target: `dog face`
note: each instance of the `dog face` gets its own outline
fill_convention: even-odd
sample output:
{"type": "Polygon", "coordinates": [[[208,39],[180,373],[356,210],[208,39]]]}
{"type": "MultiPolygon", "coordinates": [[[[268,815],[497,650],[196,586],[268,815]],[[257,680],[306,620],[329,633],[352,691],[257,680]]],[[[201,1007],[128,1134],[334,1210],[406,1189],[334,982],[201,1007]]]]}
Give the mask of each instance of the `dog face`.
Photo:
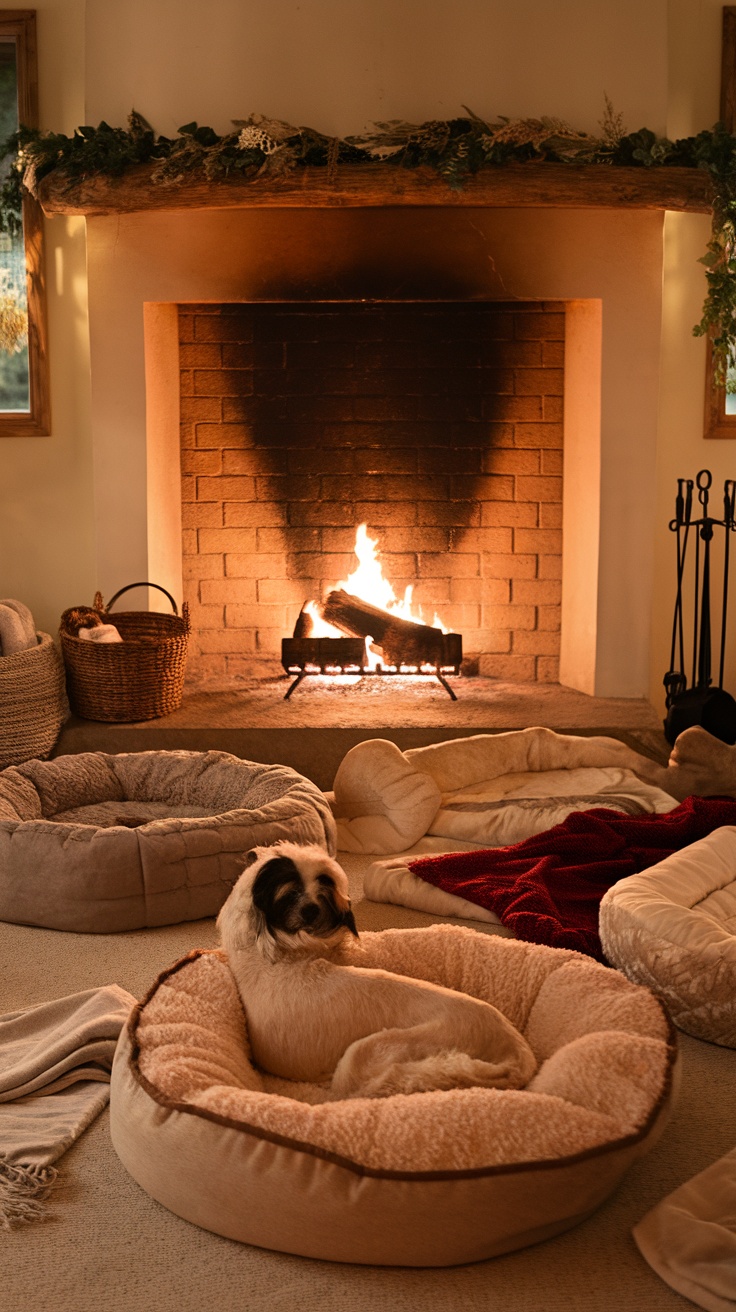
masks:
{"type": "Polygon", "coordinates": [[[283,843],[271,848],[258,848],[247,854],[245,871],[240,881],[249,886],[251,907],[250,920],[257,941],[270,940],[288,948],[324,947],[336,943],[348,933],[358,936],[348,893],[348,884],[344,871],[319,848],[283,843]]]}

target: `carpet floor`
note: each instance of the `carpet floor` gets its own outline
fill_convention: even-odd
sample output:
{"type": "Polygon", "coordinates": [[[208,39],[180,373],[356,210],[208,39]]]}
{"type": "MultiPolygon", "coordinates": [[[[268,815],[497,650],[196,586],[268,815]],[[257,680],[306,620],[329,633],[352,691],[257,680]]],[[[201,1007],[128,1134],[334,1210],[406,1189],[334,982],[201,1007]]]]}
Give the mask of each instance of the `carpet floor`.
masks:
{"type": "MultiPolygon", "coordinates": [[[[248,1247],[201,1230],[165,1210],[137,1186],[111,1149],[106,1111],[61,1161],[60,1183],[50,1204],[48,1219],[3,1234],[2,1306],[13,1312],[79,1312],[80,1308],[103,1307],[107,1312],[190,1312],[206,1307],[230,1312],[456,1312],[684,1312],[694,1305],[671,1290],[646,1266],[631,1237],[631,1227],[662,1197],[734,1147],[733,1091],[736,1086],[736,1053],[681,1035],[681,1084],[673,1116],[653,1151],[633,1167],[616,1193],[588,1220],[567,1233],[517,1253],[474,1265],[445,1269],[370,1268],[326,1263],[248,1247]]],[[[109,936],[73,935],[0,923],[0,1011],[7,1012],[90,987],[116,982],[140,997],[160,970],[192,948],[215,945],[214,921],[109,936]]],[[[368,858],[345,857],[358,925],[362,930],[434,924],[438,918],[363,900],[362,877],[368,858]]]]}

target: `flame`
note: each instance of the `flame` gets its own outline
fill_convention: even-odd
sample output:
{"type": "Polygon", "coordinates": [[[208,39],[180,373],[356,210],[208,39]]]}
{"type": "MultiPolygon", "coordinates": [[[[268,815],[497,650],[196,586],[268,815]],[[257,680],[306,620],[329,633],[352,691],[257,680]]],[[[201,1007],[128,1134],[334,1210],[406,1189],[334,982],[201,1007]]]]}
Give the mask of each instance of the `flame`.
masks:
{"type": "Polygon", "coordinates": [[[344,632],[325,620],[322,616],[316,601],[311,600],[304,604],[303,611],[309,615],[311,622],[310,637],[321,638],[345,638],[344,632]]]}
{"type": "MultiPolygon", "coordinates": [[[[425,624],[420,607],[417,613],[412,610],[413,586],[407,585],[402,599],[398,599],[390,583],[383,575],[378,552],[378,540],[369,536],[366,523],[361,523],[357,529],[354,552],[358,560],[358,566],[348,577],[335,585],[337,589],[342,589],[370,604],[410,622],[425,624]]],[[[304,604],[304,612],[309,616],[311,624],[310,636],[317,638],[341,638],[345,636],[342,630],[325,620],[316,601],[312,600],[304,604]]],[[[374,639],[370,636],[365,639],[365,670],[375,670],[382,662],[382,654],[379,648],[372,646],[374,639]]],[[[439,628],[444,633],[450,632],[435,613],[431,627],[439,628]]],[[[406,667],[406,673],[416,672],[416,667],[406,667]]],[[[421,672],[432,672],[432,666],[423,667],[421,672]]]]}
{"type": "MultiPolygon", "coordinates": [[[[383,574],[377,549],[379,540],[369,537],[366,524],[362,523],[357,527],[354,551],[359,563],[356,569],[344,580],[339,582],[336,587],[344,590],[370,604],[410,622],[425,624],[420,607],[417,614],[412,609],[413,586],[408,584],[401,600],[397,599],[392,586],[383,574]]],[[[431,627],[437,627],[445,633],[449,632],[435,613],[431,627]]],[[[335,636],[336,631],[332,634],[319,634],[314,636],[335,636]]]]}

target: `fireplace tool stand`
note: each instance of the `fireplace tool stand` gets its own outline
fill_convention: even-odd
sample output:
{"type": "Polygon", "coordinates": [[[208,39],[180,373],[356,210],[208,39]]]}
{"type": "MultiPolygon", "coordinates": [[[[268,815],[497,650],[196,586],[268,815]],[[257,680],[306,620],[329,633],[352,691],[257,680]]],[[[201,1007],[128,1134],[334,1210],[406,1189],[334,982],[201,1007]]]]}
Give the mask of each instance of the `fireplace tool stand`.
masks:
{"type": "Polygon", "coordinates": [[[714,736],[730,744],[736,743],[736,701],[723,687],[727,625],[730,543],[730,535],[736,528],[736,481],[725,480],[723,494],[723,518],[716,518],[708,513],[712,476],[709,470],[701,470],[695,479],[679,479],[674,518],[668,526],[676,535],[677,561],[677,588],[673,622],[670,667],[664,678],[667,714],[664,723],[665,736],[671,745],[683,730],[699,724],[714,736]],[[712,687],[711,576],[711,548],[715,529],[725,529],[718,685],[712,687]],[[689,688],[686,670],[683,598],[690,532],[694,538],[694,563],[692,577],[694,593],[692,636],[692,674],[689,688]],[[701,518],[692,519],[694,485],[702,511],[701,518]]]}

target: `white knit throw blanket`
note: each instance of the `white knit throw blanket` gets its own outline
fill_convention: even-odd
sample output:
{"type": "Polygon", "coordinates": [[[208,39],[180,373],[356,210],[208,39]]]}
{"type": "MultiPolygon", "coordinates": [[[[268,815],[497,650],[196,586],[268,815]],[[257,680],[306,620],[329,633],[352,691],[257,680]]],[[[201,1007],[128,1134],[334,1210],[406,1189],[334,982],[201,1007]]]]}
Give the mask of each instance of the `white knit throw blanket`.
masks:
{"type": "Polygon", "coordinates": [[[136,1000],[118,984],[84,991],[0,1017],[0,1226],[7,1229],[15,1222],[35,1219],[43,1210],[43,1203],[58,1174],[54,1164],[107,1104],[111,1066],[118,1036],[136,1000]]]}

